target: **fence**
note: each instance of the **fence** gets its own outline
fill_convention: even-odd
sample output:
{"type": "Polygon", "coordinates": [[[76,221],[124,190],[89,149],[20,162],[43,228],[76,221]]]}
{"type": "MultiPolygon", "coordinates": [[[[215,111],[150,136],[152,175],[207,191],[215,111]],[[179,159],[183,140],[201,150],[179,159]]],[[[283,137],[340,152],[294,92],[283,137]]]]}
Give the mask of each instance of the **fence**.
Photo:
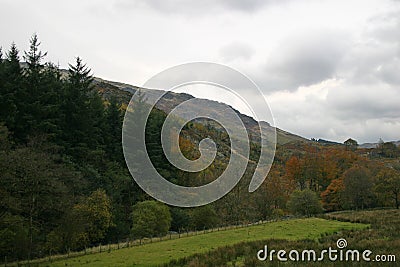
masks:
{"type": "MultiPolygon", "coordinates": [[[[59,260],[91,254],[106,252],[110,252],[116,250],[158,242],[165,240],[179,239],[180,238],[194,236],[218,231],[222,231],[241,228],[277,221],[278,220],[266,220],[264,221],[259,221],[254,223],[250,223],[233,225],[220,226],[216,228],[207,229],[195,231],[188,231],[177,233],[170,233],[164,236],[158,237],[137,239],[133,240],[128,239],[123,242],[113,243],[102,245],[102,244],[79,251],[70,252],[63,254],[50,255],[44,258],[7,263],[7,259],[5,257],[3,266],[7,267],[16,266],[38,266],[47,263],[59,260]]],[[[285,220],[284,218],[279,220],[285,220]]]]}

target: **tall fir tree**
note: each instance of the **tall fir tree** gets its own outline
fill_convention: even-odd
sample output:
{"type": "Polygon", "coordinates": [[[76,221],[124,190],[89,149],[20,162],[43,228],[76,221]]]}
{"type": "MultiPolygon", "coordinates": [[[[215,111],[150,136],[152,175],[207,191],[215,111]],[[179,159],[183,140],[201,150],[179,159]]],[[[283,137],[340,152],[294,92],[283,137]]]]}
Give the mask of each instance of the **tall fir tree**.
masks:
{"type": "Polygon", "coordinates": [[[20,66],[19,52],[14,42],[12,44],[9,51],[6,55],[6,59],[2,59],[0,73],[1,71],[0,100],[0,121],[3,121],[10,130],[15,133],[15,123],[16,123],[18,99],[17,96],[18,92],[21,88],[21,84],[22,72],[20,66]]]}
{"type": "Polygon", "coordinates": [[[23,77],[21,87],[17,92],[17,99],[19,100],[17,104],[18,113],[15,130],[16,137],[19,141],[26,142],[30,136],[38,134],[38,127],[41,121],[41,114],[44,107],[41,102],[41,97],[42,67],[41,62],[47,53],[44,53],[39,50],[40,43],[36,34],[34,34],[30,40],[30,50],[24,52],[24,58],[26,65],[22,73],[23,77]]]}
{"type": "Polygon", "coordinates": [[[90,73],[91,71],[82,61],[78,56],[75,65],[69,65],[68,78],[65,85],[64,98],[62,107],[64,116],[63,125],[63,138],[65,146],[71,155],[81,160],[89,160],[90,151],[98,148],[102,146],[103,142],[102,138],[104,126],[104,107],[102,99],[93,89],[93,78],[90,73]]]}
{"type": "Polygon", "coordinates": [[[122,113],[120,109],[120,105],[117,101],[116,96],[111,96],[106,112],[105,143],[106,151],[110,159],[115,161],[122,162],[124,160],[122,152],[122,126],[123,118],[122,113]]]}

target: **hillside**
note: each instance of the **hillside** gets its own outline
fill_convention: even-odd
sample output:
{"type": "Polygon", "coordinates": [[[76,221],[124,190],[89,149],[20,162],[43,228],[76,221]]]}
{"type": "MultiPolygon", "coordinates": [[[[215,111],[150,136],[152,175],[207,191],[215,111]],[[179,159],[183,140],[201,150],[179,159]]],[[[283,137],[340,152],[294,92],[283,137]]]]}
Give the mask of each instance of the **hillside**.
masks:
{"type": "MultiPolygon", "coordinates": [[[[97,89],[102,93],[103,97],[107,99],[112,95],[116,96],[121,102],[128,103],[131,97],[139,88],[139,87],[123,83],[104,80],[96,77],[94,83],[97,89]]],[[[156,107],[164,112],[169,113],[174,107],[183,102],[194,98],[192,95],[184,93],[179,93],[169,92],[163,97],[161,101],[157,103],[156,107]]],[[[251,140],[256,141],[259,134],[259,125],[264,128],[269,133],[274,128],[267,122],[261,120],[260,124],[253,118],[247,115],[241,113],[235,109],[234,109],[243,122],[251,138],[251,140]]],[[[281,145],[295,141],[309,142],[309,140],[276,127],[277,140],[277,144],[281,145]]],[[[232,108],[226,104],[208,99],[199,99],[204,103],[203,106],[206,111],[210,107],[221,112],[225,109],[232,108]]],[[[151,95],[154,90],[141,88],[146,94],[151,95]]],[[[219,126],[213,125],[216,129],[219,126]]]]}

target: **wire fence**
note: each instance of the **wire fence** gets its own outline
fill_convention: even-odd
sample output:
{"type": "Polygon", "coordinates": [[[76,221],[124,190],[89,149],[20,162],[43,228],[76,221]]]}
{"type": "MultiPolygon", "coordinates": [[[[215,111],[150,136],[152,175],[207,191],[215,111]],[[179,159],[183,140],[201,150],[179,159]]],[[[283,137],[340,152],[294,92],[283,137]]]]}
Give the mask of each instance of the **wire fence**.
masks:
{"type": "Polygon", "coordinates": [[[138,246],[168,240],[178,239],[186,237],[195,236],[219,231],[223,231],[242,228],[278,221],[290,219],[288,218],[279,218],[281,219],[268,220],[260,221],[252,223],[247,223],[234,225],[230,225],[220,226],[215,228],[200,230],[193,231],[175,232],[171,232],[164,236],[148,238],[144,238],[131,240],[129,238],[124,241],[116,243],[102,244],[85,249],[81,251],[71,251],[67,253],[63,254],[59,254],[51,255],[51,253],[45,258],[36,259],[32,260],[16,261],[8,263],[5,257],[3,266],[7,267],[16,266],[38,266],[55,261],[86,255],[113,251],[126,248],[138,246]]]}

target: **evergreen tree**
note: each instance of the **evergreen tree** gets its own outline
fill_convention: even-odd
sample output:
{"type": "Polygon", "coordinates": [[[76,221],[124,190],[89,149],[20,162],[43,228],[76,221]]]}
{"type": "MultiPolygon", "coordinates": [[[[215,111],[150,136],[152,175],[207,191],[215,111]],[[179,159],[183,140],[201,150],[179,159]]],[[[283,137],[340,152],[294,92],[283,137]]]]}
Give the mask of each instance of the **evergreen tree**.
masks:
{"type": "Polygon", "coordinates": [[[106,111],[106,122],[105,133],[106,139],[105,141],[106,151],[110,159],[119,162],[123,162],[122,145],[122,125],[123,119],[122,114],[120,109],[120,105],[117,101],[115,95],[110,98],[109,104],[106,111]]]}
{"type": "Polygon", "coordinates": [[[24,70],[23,77],[24,75],[23,85],[19,93],[18,99],[22,100],[22,103],[18,107],[19,113],[20,115],[16,131],[25,142],[28,135],[32,135],[34,132],[37,133],[37,127],[41,119],[41,111],[43,107],[40,102],[42,71],[41,73],[42,67],[41,62],[47,54],[40,51],[39,49],[40,43],[36,34],[31,37],[30,44],[30,50],[24,52],[24,59],[28,67],[24,70]]]}
{"type": "Polygon", "coordinates": [[[37,34],[33,34],[33,35],[30,40],[30,50],[24,52],[24,58],[27,64],[27,71],[28,75],[32,80],[36,80],[36,84],[34,85],[38,84],[40,76],[40,73],[43,67],[41,63],[43,59],[47,56],[47,52],[44,52],[40,51],[39,47],[41,44],[38,38],[37,34]]]}
{"type": "Polygon", "coordinates": [[[58,101],[61,90],[61,80],[58,68],[51,64],[42,65],[42,61],[48,52],[43,52],[39,50],[40,43],[35,33],[30,40],[30,47],[29,51],[25,52],[24,58],[27,66],[23,71],[23,75],[22,84],[17,92],[16,99],[19,99],[16,103],[18,114],[15,126],[15,134],[20,141],[27,142],[29,136],[33,136],[43,134],[51,136],[57,132],[59,122],[58,113],[60,103],[58,101]]]}
{"type": "Polygon", "coordinates": [[[89,131],[87,137],[91,139],[88,143],[90,148],[94,150],[102,150],[104,147],[104,142],[105,122],[105,105],[103,100],[98,91],[92,89],[89,94],[89,103],[88,116],[90,120],[88,129],[89,131]]]}
{"type": "Polygon", "coordinates": [[[5,79],[4,70],[4,63],[2,47],[0,47],[0,89],[1,91],[3,87],[4,88],[5,79]]]}
{"type": "Polygon", "coordinates": [[[64,99],[62,107],[63,121],[62,133],[64,144],[70,154],[78,159],[88,160],[89,148],[95,148],[100,145],[99,142],[102,132],[99,128],[104,115],[104,108],[101,98],[94,92],[92,92],[93,86],[92,87],[93,78],[90,74],[91,70],[84,65],[82,61],[78,56],[75,65],[69,65],[69,75],[65,86],[64,99]]]}
{"type": "Polygon", "coordinates": [[[1,59],[0,80],[0,121],[3,121],[10,130],[15,133],[15,125],[17,113],[17,94],[20,89],[21,83],[22,74],[20,66],[19,57],[19,52],[14,42],[11,46],[9,51],[6,55],[6,59],[1,59]]]}

